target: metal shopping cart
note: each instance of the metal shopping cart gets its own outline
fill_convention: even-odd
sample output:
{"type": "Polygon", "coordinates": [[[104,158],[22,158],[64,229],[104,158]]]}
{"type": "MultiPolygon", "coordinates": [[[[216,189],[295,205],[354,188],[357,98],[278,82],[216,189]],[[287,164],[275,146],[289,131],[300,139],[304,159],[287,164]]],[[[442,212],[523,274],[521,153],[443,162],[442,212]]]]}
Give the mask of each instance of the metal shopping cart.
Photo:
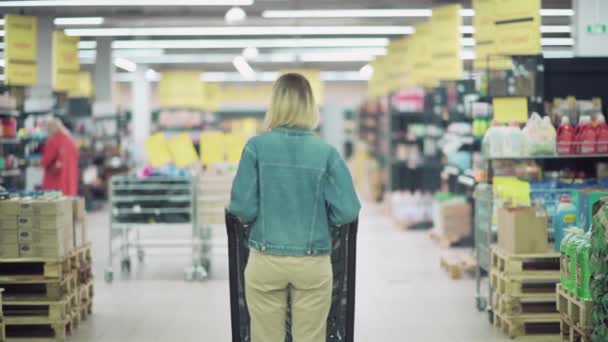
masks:
{"type": "MultiPolygon", "coordinates": [[[[343,226],[332,228],[333,245],[332,262],[334,277],[334,286],[332,298],[332,304],[328,318],[327,335],[327,342],[352,342],[354,337],[355,288],[356,254],[356,244],[358,221],[343,226]]],[[[250,335],[249,318],[244,290],[244,272],[249,253],[247,243],[249,232],[248,227],[243,226],[235,216],[226,212],[226,225],[228,237],[229,265],[231,308],[232,342],[250,342],[250,335]]],[[[285,342],[291,342],[292,338],[289,333],[285,342]]],[[[289,332],[290,322],[288,313],[287,323],[289,332]]]]}
{"type": "Polygon", "coordinates": [[[476,305],[478,310],[483,311],[489,309],[488,304],[491,303],[491,289],[488,280],[488,291],[486,296],[483,295],[482,284],[484,276],[490,273],[490,250],[491,246],[496,240],[495,231],[492,226],[493,206],[493,192],[491,184],[480,183],[476,186],[474,194],[475,202],[474,221],[475,253],[478,265],[476,269],[476,305]]]}

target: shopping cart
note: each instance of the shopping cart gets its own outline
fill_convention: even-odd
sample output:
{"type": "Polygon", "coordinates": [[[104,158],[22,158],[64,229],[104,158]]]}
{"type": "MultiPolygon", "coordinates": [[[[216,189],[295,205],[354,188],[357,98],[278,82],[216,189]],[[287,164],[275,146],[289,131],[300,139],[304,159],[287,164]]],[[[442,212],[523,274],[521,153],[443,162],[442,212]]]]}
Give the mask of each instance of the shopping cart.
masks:
{"type": "Polygon", "coordinates": [[[482,287],[482,278],[490,273],[490,267],[491,261],[490,250],[491,246],[496,240],[496,234],[492,226],[493,198],[492,184],[481,183],[476,186],[474,193],[475,205],[475,217],[474,221],[475,231],[474,235],[475,243],[475,253],[478,265],[476,269],[476,306],[479,311],[483,311],[488,310],[491,306],[492,293],[488,280],[488,291],[484,297],[482,287]]]}
{"type": "MultiPolygon", "coordinates": [[[[356,259],[356,242],[358,222],[356,221],[341,227],[332,228],[333,245],[332,262],[334,277],[332,303],[327,322],[327,342],[354,342],[355,283],[356,259]]],[[[247,243],[249,232],[248,227],[242,225],[238,219],[226,211],[226,225],[228,237],[229,267],[231,307],[232,342],[250,342],[250,333],[249,318],[244,290],[244,272],[249,253],[247,243]]],[[[288,312],[286,342],[291,342],[290,327],[290,316],[288,312]]]]}

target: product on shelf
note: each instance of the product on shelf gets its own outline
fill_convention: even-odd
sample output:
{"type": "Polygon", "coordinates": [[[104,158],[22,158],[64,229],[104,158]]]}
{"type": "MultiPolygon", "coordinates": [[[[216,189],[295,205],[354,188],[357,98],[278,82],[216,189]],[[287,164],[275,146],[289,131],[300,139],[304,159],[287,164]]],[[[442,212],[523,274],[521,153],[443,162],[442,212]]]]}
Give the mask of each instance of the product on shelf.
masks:
{"type": "Polygon", "coordinates": [[[608,124],[606,124],[605,119],[603,115],[600,115],[596,117],[598,120],[596,130],[597,137],[596,154],[608,154],[608,124]]]}
{"type": "Polygon", "coordinates": [[[504,147],[503,148],[503,156],[508,157],[520,157],[524,156],[524,138],[523,133],[519,126],[518,122],[513,122],[509,127],[503,128],[504,135],[503,140],[504,147]]]}
{"type": "Polygon", "coordinates": [[[542,118],[537,113],[533,113],[523,130],[525,145],[524,156],[545,155],[554,155],[556,152],[556,132],[551,122],[549,117],[542,118]]]}
{"type": "Polygon", "coordinates": [[[583,300],[591,300],[590,285],[590,236],[585,233],[584,239],[582,239],[576,251],[577,262],[576,283],[576,293],[579,298],[583,300]]]}
{"type": "Polygon", "coordinates": [[[558,127],[557,136],[557,150],[558,154],[563,155],[570,155],[576,153],[576,147],[575,143],[576,139],[576,132],[574,127],[570,123],[569,117],[566,116],[562,117],[560,126],[558,127]]]}
{"type": "Polygon", "coordinates": [[[531,207],[523,207],[519,208],[502,208],[498,209],[498,244],[501,249],[509,253],[516,254],[524,254],[545,253],[549,250],[548,243],[547,218],[546,213],[531,207]]]}
{"type": "Polygon", "coordinates": [[[560,200],[554,217],[552,221],[553,221],[554,246],[557,251],[560,251],[560,244],[563,238],[565,232],[568,227],[576,226],[577,222],[577,208],[572,203],[569,195],[563,195],[560,200]]]}
{"type": "Polygon", "coordinates": [[[566,230],[566,234],[562,241],[560,245],[560,270],[561,268],[560,277],[562,287],[568,291],[572,291],[574,282],[573,281],[573,277],[570,260],[569,247],[570,241],[578,238],[583,235],[583,231],[577,228],[571,228],[566,230]]]}
{"type": "Polygon", "coordinates": [[[592,341],[604,341],[608,340],[608,263],[605,261],[608,256],[608,205],[607,207],[608,199],[602,199],[593,206],[593,214],[594,212],[590,248],[591,255],[590,268],[592,278],[591,283],[591,294],[594,304],[592,318],[593,331],[592,336],[592,341]]]}

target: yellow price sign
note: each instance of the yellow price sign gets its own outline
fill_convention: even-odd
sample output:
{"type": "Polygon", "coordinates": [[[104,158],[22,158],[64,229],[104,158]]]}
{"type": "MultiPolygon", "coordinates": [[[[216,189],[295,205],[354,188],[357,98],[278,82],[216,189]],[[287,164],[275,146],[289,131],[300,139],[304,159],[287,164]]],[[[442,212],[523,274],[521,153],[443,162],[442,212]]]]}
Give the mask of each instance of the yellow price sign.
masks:
{"type": "Polygon", "coordinates": [[[222,132],[209,131],[201,133],[200,140],[200,159],[202,164],[206,166],[212,166],[210,165],[221,163],[225,161],[225,138],[222,132]]]}
{"type": "Polygon", "coordinates": [[[432,48],[432,68],[435,80],[458,80],[462,79],[463,73],[462,61],[460,56],[461,46],[461,37],[460,28],[462,21],[460,13],[462,7],[459,3],[455,5],[448,5],[434,8],[431,21],[432,37],[431,50],[432,48]]]}
{"type": "Polygon", "coordinates": [[[205,95],[204,100],[204,109],[210,112],[217,112],[221,106],[222,98],[222,89],[219,83],[204,83],[203,88],[204,86],[205,92],[204,90],[205,95]]]}
{"type": "Polygon", "coordinates": [[[500,98],[493,98],[493,103],[494,119],[501,123],[509,123],[514,122],[525,123],[528,118],[528,101],[526,97],[512,97],[500,98]]]}
{"type": "Polygon", "coordinates": [[[541,44],[541,19],[540,14],[541,4],[541,0],[495,0],[495,40],[497,52],[503,55],[534,55],[542,53],[541,44]]]}
{"type": "Polygon", "coordinates": [[[247,142],[247,136],[242,133],[230,133],[225,135],[226,157],[227,162],[234,164],[238,164],[241,158],[242,152],[247,142]]]}
{"type": "Polygon", "coordinates": [[[52,74],[53,90],[60,92],[67,92],[77,88],[80,68],[78,53],[78,46],[79,38],[65,35],[63,32],[53,32],[52,41],[53,39],[53,63],[52,74]]]}
{"type": "Polygon", "coordinates": [[[176,136],[172,138],[168,141],[168,148],[170,153],[172,157],[173,162],[176,167],[182,168],[190,166],[198,161],[198,156],[195,149],[191,138],[188,133],[181,133],[176,136]]]}
{"type": "Polygon", "coordinates": [[[150,163],[153,167],[161,167],[170,164],[172,160],[171,155],[168,148],[164,133],[160,132],[149,137],[144,143],[145,148],[148,159],[150,163]]]}
{"type": "Polygon", "coordinates": [[[79,72],[77,80],[77,84],[75,88],[70,90],[68,94],[68,98],[91,98],[93,95],[93,86],[91,73],[86,71],[84,72],[79,72]]]}
{"type": "Polygon", "coordinates": [[[5,15],[5,51],[4,55],[5,63],[5,81],[7,85],[20,86],[26,86],[35,85],[37,78],[37,67],[36,63],[37,53],[37,22],[36,17],[31,16],[9,15],[5,15]]]}

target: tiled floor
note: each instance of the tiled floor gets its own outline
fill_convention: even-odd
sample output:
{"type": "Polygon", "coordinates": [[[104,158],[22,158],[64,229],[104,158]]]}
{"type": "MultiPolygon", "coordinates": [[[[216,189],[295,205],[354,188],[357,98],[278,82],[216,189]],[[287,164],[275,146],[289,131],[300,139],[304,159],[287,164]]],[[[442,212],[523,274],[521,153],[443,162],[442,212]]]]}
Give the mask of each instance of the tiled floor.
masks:
{"type": "MultiPolygon", "coordinates": [[[[427,232],[406,232],[398,230],[374,206],[367,206],[362,215],[359,234],[356,329],[356,342],[479,342],[508,341],[489,325],[487,315],[476,312],[474,301],[474,280],[451,281],[438,265],[438,249],[430,240],[427,232]]],[[[182,279],[187,256],[149,255],[144,265],[134,265],[133,275],[122,277],[118,271],[113,284],[106,284],[102,277],[107,260],[108,212],[89,214],[90,237],[93,242],[96,280],[95,286],[94,313],[68,341],[85,342],[230,342],[229,294],[227,276],[227,256],[224,230],[218,229],[215,233],[216,246],[214,253],[213,278],[204,282],[186,282],[182,279]]]]}

